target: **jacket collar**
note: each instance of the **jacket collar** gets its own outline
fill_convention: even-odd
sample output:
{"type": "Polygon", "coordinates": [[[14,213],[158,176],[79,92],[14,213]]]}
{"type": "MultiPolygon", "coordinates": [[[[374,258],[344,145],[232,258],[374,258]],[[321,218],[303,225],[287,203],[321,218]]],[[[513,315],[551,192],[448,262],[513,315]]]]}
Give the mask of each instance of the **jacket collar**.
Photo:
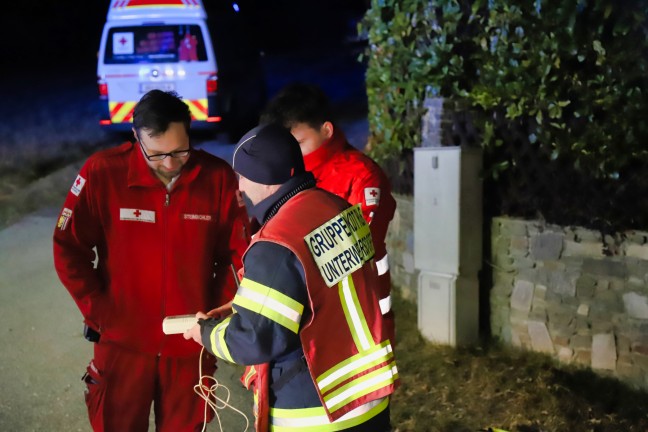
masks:
{"type": "Polygon", "coordinates": [[[335,126],[333,136],[316,150],[304,156],[305,167],[306,171],[314,171],[316,170],[330,160],[333,156],[344,148],[347,142],[344,133],[335,126]]]}
{"type": "Polygon", "coordinates": [[[315,187],[315,179],[312,173],[306,172],[289,180],[285,183],[273,194],[258,203],[249,210],[251,218],[252,216],[262,225],[274,216],[281,206],[296,194],[304,190],[315,187]]]}
{"type": "MultiPolygon", "coordinates": [[[[128,186],[155,187],[164,186],[162,182],[148,166],[140,148],[139,143],[131,144],[128,174],[128,186]]],[[[177,179],[176,186],[193,181],[198,175],[201,169],[199,161],[202,157],[203,151],[193,149],[187,162],[182,169],[182,175],[177,179]]]]}

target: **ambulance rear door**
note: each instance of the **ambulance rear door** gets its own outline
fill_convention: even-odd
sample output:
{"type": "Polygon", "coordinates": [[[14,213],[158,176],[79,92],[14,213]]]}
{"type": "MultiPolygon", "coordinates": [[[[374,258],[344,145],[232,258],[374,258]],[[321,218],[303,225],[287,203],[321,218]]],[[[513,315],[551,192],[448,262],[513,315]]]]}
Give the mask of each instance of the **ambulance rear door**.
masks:
{"type": "Polygon", "coordinates": [[[98,79],[100,95],[105,102],[105,112],[100,124],[130,130],[134,106],[145,93],[153,89],[177,92],[189,106],[194,122],[216,122],[221,119],[215,115],[216,109],[215,105],[217,88],[217,67],[208,30],[204,20],[196,19],[176,19],[166,18],[162,20],[120,20],[106,23],[103,33],[98,65],[98,79]]]}

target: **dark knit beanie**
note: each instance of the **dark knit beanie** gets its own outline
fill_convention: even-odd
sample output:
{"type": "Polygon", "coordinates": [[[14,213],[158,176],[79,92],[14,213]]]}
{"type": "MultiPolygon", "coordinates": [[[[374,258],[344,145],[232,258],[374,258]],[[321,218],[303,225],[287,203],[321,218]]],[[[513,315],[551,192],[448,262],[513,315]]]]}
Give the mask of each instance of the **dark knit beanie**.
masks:
{"type": "Polygon", "coordinates": [[[243,136],[238,143],[234,151],[232,164],[234,171],[253,182],[268,185],[283,184],[292,178],[305,172],[304,162],[299,144],[287,128],[276,124],[268,124],[255,127],[243,136]]]}

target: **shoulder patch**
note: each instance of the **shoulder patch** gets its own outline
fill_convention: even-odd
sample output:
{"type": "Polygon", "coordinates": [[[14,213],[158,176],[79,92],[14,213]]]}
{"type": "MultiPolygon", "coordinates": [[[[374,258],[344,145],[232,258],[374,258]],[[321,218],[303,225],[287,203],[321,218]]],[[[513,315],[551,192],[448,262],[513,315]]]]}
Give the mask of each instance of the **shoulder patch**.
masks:
{"type": "Polygon", "coordinates": [[[61,231],[65,230],[71,217],[72,217],[72,210],[68,209],[69,208],[64,208],[61,213],[57,223],[57,228],[61,230],[61,231]]]}
{"type": "Polygon", "coordinates": [[[365,203],[367,206],[371,206],[378,205],[380,200],[380,188],[373,187],[369,187],[364,189],[364,195],[365,203]]]}
{"type": "Polygon", "coordinates": [[[77,175],[77,176],[70,190],[70,192],[76,196],[80,196],[79,195],[84,186],[87,180],[80,175],[77,175]]]}

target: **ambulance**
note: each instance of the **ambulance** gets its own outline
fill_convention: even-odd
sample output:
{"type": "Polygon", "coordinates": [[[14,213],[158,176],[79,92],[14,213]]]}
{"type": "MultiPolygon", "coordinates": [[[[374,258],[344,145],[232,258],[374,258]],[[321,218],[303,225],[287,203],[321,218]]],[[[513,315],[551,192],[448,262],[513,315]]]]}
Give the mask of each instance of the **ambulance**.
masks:
{"type": "Polygon", "coordinates": [[[176,92],[189,107],[192,118],[192,128],[218,124],[223,118],[224,113],[219,110],[219,94],[218,68],[207,24],[207,14],[200,0],[112,0],[102,34],[98,57],[97,71],[99,96],[102,103],[100,125],[112,130],[131,130],[134,106],[145,93],[153,89],[176,92]]]}

